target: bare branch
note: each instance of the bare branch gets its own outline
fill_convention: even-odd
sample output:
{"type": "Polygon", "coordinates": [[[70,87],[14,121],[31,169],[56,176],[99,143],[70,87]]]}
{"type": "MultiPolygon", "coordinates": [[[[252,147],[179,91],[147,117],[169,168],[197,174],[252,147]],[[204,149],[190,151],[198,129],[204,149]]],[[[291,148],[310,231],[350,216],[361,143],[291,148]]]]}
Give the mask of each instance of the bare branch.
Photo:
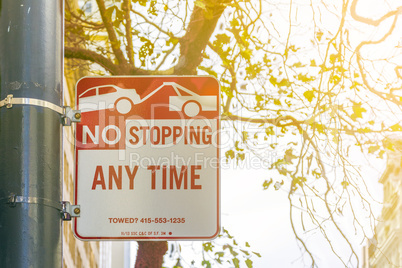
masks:
{"type": "Polygon", "coordinates": [[[64,50],[64,54],[65,58],[76,59],[87,60],[100,65],[113,75],[118,73],[118,66],[112,62],[109,58],[103,56],[91,50],[75,47],[65,47],[64,50]]]}
{"type": "Polygon", "coordinates": [[[130,14],[131,8],[131,0],[124,0],[122,4],[122,8],[124,12],[124,16],[126,21],[125,25],[126,33],[126,38],[127,44],[126,48],[128,56],[129,62],[132,65],[134,65],[133,45],[133,40],[131,22],[130,14]]]}
{"type": "Polygon", "coordinates": [[[172,37],[172,33],[170,33],[164,30],[156,24],[148,19],[148,18],[139,12],[138,12],[133,9],[130,10],[135,14],[139,16],[143,19],[145,20],[145,22],[151,25],[157,29],[159,31],[170,37],[171,35],[172,37]]]}
{"type": "Polygon", "coordinates": [[[382,22],[388,18],[395,15],[400,14],[402,10],[402,6],[395,10],[387,13],[380,18],[375,20],[370,18],[368,18],[361,16],[357,13],[357,6],[358,0],[353,0],[352,4],[350,9],[352,18],[360,22],[371,25],[376,26],[377,26],[382,22]]]}
{"type": "Polygon", "coordinates": [[[359,44],[356,48],[356,54],[359,70],[361,74],[364,85],[372,92],[378,96],[382,98],[385,98],[394,103],[398,105],[402,105],[402,103],[399,99],[399,97],[395,96],[394,95],[389,93],[381,92],[377,90],[368,83],[367,77],[364,71],[363,63],[362,62],[361,49],[363,46],[370,45],[378,44],[384,41],[391,35],[395,28],[397,20],[398,20],[398,16],[397,14],[394,18],[393,24],[391,26],[388,32],[384,34],[384,36],[378,40],[372,41],[364,41],[359,44]]]}
{"type": "Polygon", "coordinates": [[[123,65],[127,64],[126,60],[122,51],[120,48],[120,43],[118,39],[114,30],[112,22],[106,15],[106,9],[105,5],[104,0],[96,0],[102,20],[106,28],[112,48],[114,54],[119,64],[123,64],[123,65]]]}
{"type": "Polygon", "coordinates": [[[396,67],[395,68],[395,72],[398,78],[401,79],[402,79],[402,66],[398,66],[396,67]]]}
{"type": "Polygon", "coordinates": [[[87,20],[84,19],[80,16],[79,16],[73,12],[70,11],[71,16],[80,21],[83,23],[85,23],[81,25],[84,27],[95,29],[99,29],[104,28],[104,27],[103,23],[100,23],[87,20]],[[87,24],[92,26],[87,26],[84,24],[87,24]]]}
{"type": "Polygon", "coordinates": [[[112,75],[153,75],[151,74],[160,75],[165,75],[172,74],[173,70],[174,69],[170,69],[166,71],[154,72],[137,68],[133,66],[125,65],[121,65],[115,64],[108,58],[93,51],[81,48],[73,47],[65,47],[65,57],[67,58],[76,59],[87,60],[100,65],[101,66],[112,75]]]}
{"type": "Polygon", "coordinates": [[[196,69],[200,64],[203,58],[202,53],[205,49],[218,21],[226,7],[225,4],[228,1],[221,1],[225,3],[214,3],[204,9],[197,6],[194,7],[185,35],[180,40],[180,57],[178,63],[175,68],[175,74],[196,74],[196,69]]]}
{"type": "Polygon", "coordinates": [[[271,124],[279,127],[294,126],[298,126],[304,122],[300,121],[299,121],[294,118],[293,117],[288,115],[275,118],[260,118],[262,117],[252,118],[244,117],[232,114],[226,114],[221,117],[221,121],[222,120],[240,121],[245,122],[259,124],[271,124]],[[281,123],[284,121],[292,121],[288,123],[281,123]]]}
{"type": "Polygon", "coordinates": [[[312,262],[311,267],[317,267],[315,260],[312,254],[305,243],[299,236],[295,228],[293,218],[293,206],[291,196],[291,192],[289,192],[288,197],[290,208],[289,215],[291,226],[297,240],[298,241],[301,243],[304,249],[308,254],[312,262]]]}

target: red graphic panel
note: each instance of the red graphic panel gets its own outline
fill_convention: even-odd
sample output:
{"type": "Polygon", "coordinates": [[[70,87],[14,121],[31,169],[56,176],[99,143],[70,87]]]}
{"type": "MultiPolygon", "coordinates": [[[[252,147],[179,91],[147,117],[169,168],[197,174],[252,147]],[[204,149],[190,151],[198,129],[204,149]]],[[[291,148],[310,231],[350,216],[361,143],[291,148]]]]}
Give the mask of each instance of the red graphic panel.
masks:
{"type": "Polygon", "coordinates": [[[79,81],[76,88],[77,104],[78,108],[82,113],[81,123],[77,124],[76,137],[76,146],[80,149],[125,149],[125,120],[155,119],[159,120],[168,119],[210,119],[219,117],[219,86],[217,80],[211,77],[191,77],[87,77],[79,81]]]}

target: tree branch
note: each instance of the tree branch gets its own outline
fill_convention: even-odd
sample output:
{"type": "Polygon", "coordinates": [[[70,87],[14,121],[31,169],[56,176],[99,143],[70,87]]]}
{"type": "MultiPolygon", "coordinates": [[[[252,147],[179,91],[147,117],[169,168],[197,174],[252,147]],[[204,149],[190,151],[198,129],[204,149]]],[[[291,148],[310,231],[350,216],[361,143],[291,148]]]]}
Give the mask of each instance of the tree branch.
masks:
{"type": "Polygon", "coordinates": [[[371,25],[376,26],[377,26],[386,19],[392,16],[396,15],[402,11],[402,6],[395,10],[387,13],[380,18],[375,20],[373,19],[364,17],[357,14],[357,6],[358,0],[353,0],[352,4],[350,9],[352,18],[360,22],[371,25]]]}
{"type": "Polygon", "coordinates": [[[96,0],[103,23],[105,25],[109,38],[112,48],[114,54],[119,64],[126,65],[127,65],[127,63],[123,53],[121,49],[120,48],[119,41],[113,28],[113,25],[111,21],[106,15],[106,10],[104,0],[96,0]]]}
{"type": "Polygon", "coordinates": [[[131,9],[132,12],[137,15],[144,19],[146,23],[150,24],[151,25],[157,29],[159,31],[170,37],[171,35],[172,37],[172,34],[164,30],[159,26],[150,20],[145,16],[139,12],[138,12],[133,9],[131,9]]]}
{"type": "Polygon", "coordinates": [[[127,45],[126,48],[129,61],[130,65],[134,65],[133,45],[133,40],[131,22],[130,14],[131,8],[131,0],[124,0],[122,4],[122,9],[123,9],[126,22],[125,26],[126,32],[127,45]]]}
{"type": "Polygon", "coordinates": [[[293,219],[293,205],[291,197],[291,190],[288,194],[288,198],[290,207],[289,212],[290,216],[289,216],[292,229],[297,241],[299,241],[302,245],[304,249],[308,254],[312,262],[311,266],[312,268],[317,267],[316,262],[315,264],[315,259],[312,254],[308,248],[306,244],[299,236],[296,230],[293,219]]]}
{"type": "Polygon", "coordinates": [[[364,72],[363,62],[361,54],[361,50],[363,46],[369,45],[373,45],[378,44],[384,41],[391,35],[395,28],[399,16],[395,15],[393,23],[390,28],[388,32],[384,34],[384,36],[378,40],[372,41],[363,41],[357,46],[355,51],[359,70],[364,84],[369,90],[378,96],[382,98],[388,99],[390,101],[398,105],[401,105],[402,103],[399,99],[399,97],[395,96],[392,94],[378,91],[373,87],[370,85],[364,72]]]}
{"type": "Polygon", "coordinates": [[[172,75],[174,70],[171,68],[167,70],[161,71],[153,71],[145,70],[128,65],[121,65],[115,64],[108,58],[93,51],[85,49],[74,47],[65,47],[64,54],[65,58],[87,60],[100,65],[101,66],[112,75],[172,75]]]}
{"type": "Polygon", "coordinates": [[[395,72],[398,78],[401,79],[402,79],[402,66],[398,66],[396,67],[395,68],[395,72]]]}
{"type": "Polygon", "coordinates": [[[118,69],[120,68],[109,59],[93,51],[81,48],[75,47],[65,47],[64,50],[64,54],[65,58],[76,59],[87,60],[100,65],[107,70],[110,74],[114,75],[119,73],[118,69]]]}
{"type": "Polygon", "coordinates": [[[291,116],[287,115],[288,116],[280,116],[276,118],[252,118],[244,117],[232,114],[226,114],[221,117],[221,121],[222,120],[241,121],[250,123],[259,124],[271,124],[279,127],[294,126],[298,126],[302,124],[303,124],[303,122],[297,120],[291,116]],[[291,122],[283,124],[282,121],[291,121],[291,122]]]}
{"type": "Polygon", "coordinates": [[[83,23],[81,26],[84,27],[95,29],[97,29],[104,28],[104,27],[103,23],[99,23],[91,21],[86,20],[81,17],[70,11],[71,16],[78,20],[79,21],[83,23]],[[90,26],[86,26],[85,24],[92,25],[90,26]]]}
{"type": "Polygon", "coordinates": [[[218,21],[226,7],[225,3],[229,2],[227,0],[220,3],[212,3],[204,9],[197,6],[194,7],[185,35],[180,40],[180,57],[175,69],[176,74],[196,74],[196,69],[202,61],[202,54],[215,28],[218,21]]]}

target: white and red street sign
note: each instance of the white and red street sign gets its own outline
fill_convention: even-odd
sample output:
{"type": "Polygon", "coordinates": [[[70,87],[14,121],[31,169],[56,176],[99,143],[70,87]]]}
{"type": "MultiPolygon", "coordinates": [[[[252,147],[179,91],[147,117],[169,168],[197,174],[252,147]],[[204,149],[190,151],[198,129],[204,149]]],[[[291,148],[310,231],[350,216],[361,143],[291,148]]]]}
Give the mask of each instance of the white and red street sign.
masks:
{"type": "Polygon", "coordinates": [[[77,238],[84,240],[181,240],[212,239],[219,233],[220,225],[219,114],[219,84],[215,78],[207,76],[145,76],[118,77],[85,77],[78,82],[76,88],[76,103],[82,115],[81,122],[77,124],[75,154],[76,163],[75,180],[75,204],[80,205],[80,216],[74,219],[74,233],[77,238]]]}

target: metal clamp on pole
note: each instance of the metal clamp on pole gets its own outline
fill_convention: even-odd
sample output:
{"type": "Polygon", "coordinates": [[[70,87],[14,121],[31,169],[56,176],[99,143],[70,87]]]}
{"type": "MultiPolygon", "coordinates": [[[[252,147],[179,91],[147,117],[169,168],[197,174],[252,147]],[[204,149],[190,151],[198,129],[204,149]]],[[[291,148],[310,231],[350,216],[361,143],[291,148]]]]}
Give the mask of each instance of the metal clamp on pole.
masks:
{"type": "Polygon", "coordinates": [[[12,194],[6,198],[0,198],[0,200],[6,199],[6,203],[11,207],[15,207],[19,203],[33,204],[42,205],[54,208],[58,210],[61,214],[62,220],[66,221],[70,221],[72,217],[80,217],[80,205],[72,205],[67,201],[58,202],[42,198],[32,197],[19,196],[12,194]]]}
{"type": "Polygon", "coordinates": [[[0,100],[0,108],[4,106],[6,106],[6,108],[11,108],[12,106],[12,100],[13,96],[11,93],[10,95],[6,95],[8,96],[3,100],[0,100]]]}
{"type": "Polygon", "coordinates": [[[11,194],[7,199],[6,204],[7,204],[11,207],[15,207],[17,203],[18,204],[22,203],[29,204],[34,204],[46,206],[57,209],[57,210],[61,211],[62,209],[62,204],[59,202],[43,198],[35,197],[24,196],[20,196],[13,194],[11,194]]]}
{"type": "Polygon", "coordinates": [[[62,115],[62,122],[63,126],[71,126],[71,123],[76,123],[81,122],[81,111],[79,110],[74,110],[67,106],[64,106],[64,112],[62,115]]]}
{"type": "Polygon", "coordinates": [[[62,201],[61,203],[62,207],[61,214],[63,222],[64,221],[71,221],[72,217],[80,217],[80,206],[78,205],[71,205],[70,202],[66,201],[62,201]]]}
{"type": "Polygon", "coordinates": [[[30,105],[48,108],[56,112],[61,115],[62,121],[63,126],[71,126],[71,123],[76,123],[81,121],[81,110],[74,110],[67,106],[61,107],[54,104],[50,102],[42,100],[30,98],[14,98],[12,94],[9,94],[4,100],[0,100],[0,108],[4,107],[8,108],[12,108],[14,104],[30,105]]]}

